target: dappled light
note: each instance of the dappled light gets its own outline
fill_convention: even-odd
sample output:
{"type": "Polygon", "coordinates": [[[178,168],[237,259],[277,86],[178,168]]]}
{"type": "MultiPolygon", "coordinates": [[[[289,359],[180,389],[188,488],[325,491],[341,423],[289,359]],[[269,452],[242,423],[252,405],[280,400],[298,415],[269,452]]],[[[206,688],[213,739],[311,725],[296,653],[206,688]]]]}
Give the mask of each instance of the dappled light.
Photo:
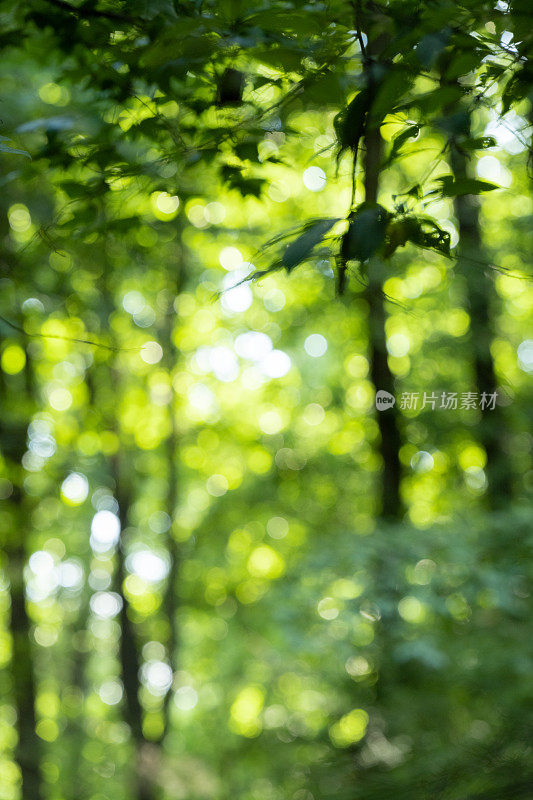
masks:
{"type": "Polygon", "coordinates": [[[413,0],[336,0],[326,3],[141,0],[8,0],[2,5],[0,296],[0,800],[504,800],[531,796],[531,699],[532,393],[532,12],[526,0],[418,3],[413,0]]]}

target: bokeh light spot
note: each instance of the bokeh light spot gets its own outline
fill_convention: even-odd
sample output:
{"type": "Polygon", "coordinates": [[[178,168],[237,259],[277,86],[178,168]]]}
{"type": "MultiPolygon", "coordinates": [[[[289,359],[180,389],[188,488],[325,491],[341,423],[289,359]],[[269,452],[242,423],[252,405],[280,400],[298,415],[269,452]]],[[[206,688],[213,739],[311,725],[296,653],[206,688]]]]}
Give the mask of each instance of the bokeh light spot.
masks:
{"type": "Polygon", "coordinates": [[[88,495],[89,491],[89,485],[86,476],[81,473],[73,472],[68,475],[63,482],[61,486],[61,494],[62,498],[67,505],[76,506],[84,502],[88,495]]]}
{"type": "Polygon", "coordinates": [[[314,358],[322,357],[326,352],[328,347],[328,343],[325,337],[320,334],[311,334],[305,339],[304,348],[307,354],[314,358]]]}
{"type": "Polygon", "coordinates": [[[308,190],[315,192],[319,192],[325,187],[327,180],[324,170],[316,166],[312,166],[304,170],[302,178],[305,186],[308,190]]]}

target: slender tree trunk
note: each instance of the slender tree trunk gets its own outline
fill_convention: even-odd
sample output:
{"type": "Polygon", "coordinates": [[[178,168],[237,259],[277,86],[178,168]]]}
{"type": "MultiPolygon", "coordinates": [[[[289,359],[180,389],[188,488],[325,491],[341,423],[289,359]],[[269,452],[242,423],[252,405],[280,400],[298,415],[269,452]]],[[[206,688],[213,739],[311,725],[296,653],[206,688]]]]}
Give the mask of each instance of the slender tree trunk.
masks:
{"type": "MultiPolygon", "coordinates": [[[[394,396],[395,392],[394,378],[388,363],[385,326],[386,320],[383,286],[386,279],[386,266],[383,260],[373,257],[368,264],[368,284],[365,294],[369,310],[369,345],[370,375],[376,391],[383,390],[394,396]]],[[[382,476],[379,494],[379,515],[384,519],[397,520],[403,516],[403,506],[400,493],[401,467],[399,452],[401,443],[398,425],[398,411],[395,405],[382,411],[377,410],[377,418],[380,434],[379,450],[382,462],[382,476]]],[[[374,203],[378,202],[380,165],[382,154],[382,141],[379,128],[380,120],[374,119],[370,105],[365,135],[364,183],[366,203],[374,203]]],[[[369,41],[365,58],[365,71],[372,101],[374,93],[373,58],[379,56],[379,48],[373,48],[369,41]]]]}
{"type": "MultiPolygon", "coordinates": [[[[370,375],[376,391],[383,390],[395,396],[394,378],[388,363],[385,326],[386,322],[386,312],[384,304],[383,285],[386,279],[384,262],[377,257],[370,261],[368,268],[368,284],[365,294],[369,310],[369,343],[370,375]]],[[[396,405],[377,412],[377,418],[380,434],[379,450],[382,461],[382,476],[380,489],[379,510],[380,516],[392,520],[402,518],[403,508],[400,492],[401,468],[399,455],[400,437],[398,426],[398,413],[396,405]]],[[[372,136],[367,139],[367,156],[365,168],[365,177],[370,176],[370,189],[374,183],[372,172],[378,162],[371,162],[377,150],[370,146],[372,136]]],[[[365,197],[369,200],[377,195],[367,188],[365,197]]],[[[375,132],[379,138],[379,131],[375,132]]]]}
{"type": "MultiPolygon", "coordinates": [[[[130,606],[124,590],[124,581],[126,576],[124,540],[124,532],[127,526],[131,499],[129,479],[124,470],[125,454],[120,451],[111,461],[112,475],[115,485],[115,494],[119,507],[119,514],[121,533],[116,553],[115,589],[121,598],[119,657],[124,694],[125,719],[129,726],[135,746],[135,774],[136,782],[135,791],[137,800],[155,800],[156,791],[151,770],[147,764],[147,757],[153,746],[144,736],[142,723],[143,711],[139,697],[141,660],[133,622],[130,615],[130,606]]],[[[119,382],[114,370],[114,382],[118,389],[119,382]]]]}
{"type": "MultiPolygon", "coordinates": [[[[368,305],[369,320],[368,324],[370,375],[375,391],[383,390],[396,396],[394,378],[389,366],[386,345],[386,313],[383,287],[386,279],[386,261],[376,256],[371,258],[367,266],[367,286],[364,294],[368,305]]],[[[382,463],[378,495],[378,519],[388,522],[397,522],[403,518],[404,510],[400,492],[401,474],[401,464],[399,454],[401,443],[398,421],[399,412],[395,403],[384,410],[376,410],[380,436],[379,451],[382,463]]],[[[387,537],[378,536],[375,541],[375,548],[371,573],[376,590],[375,599],[381,613],[381,623],[376,628],[375,648],[378,655],[380,677],[374,689],[377,702],[382,701],[389,685],[387,671],[391,662],[391,644],[389,623],[396,605],[398,591],[394,581],[390,558],[390,543],[387,537]],[[381,602],[385,595],[388,601],[381,602]]],[[[378,40],[373,41],[369,29],[366,49],[363,53],[363,66],[370,98],[364,137],[365,154],[363,163],[365,202],[373,204],[378,203],[379,191],[379,180],[383,146],[380,131],[381,120],[373,114],[372,104],[376,94],[375,68],[385,43],[378,34],[378,40]]]]}
{"type": "MultiPolygon", "coordinates": [[[[178,545],[174,537],[171,525],[168,533],[167,546],[170,564],[163,604],[169,627],[169,632],[167,644],[168,654],[173,673],[176,672],[179,635],[177,621],[176,583],[178,579],[180,563],[180,555],[178,545]]],[[[168,456],[168,483],[167,504],[168,512],[172,520],[177,501],[177,485],[178,477],[175,463],[177,438],[174,425],[174,429],[167,442],[168,456]]],[[[164,724],[161,739],[162,741],[168,731],[170,722],[170,703],[172,695],[170,688],[163,700],[163,716],[164,724]]]]}
{"type": "Polygon", "coordinates": [[[142,745],[145,741],[142,729],[142,709],[139,697],[140,682],[139,677],[141,665],[134,628],[129,612],[129,604],[123,588],[126,576],[124,542],[122,538],[128,523],[128,514],[130,503],[128,494],[124,487],[122,471],[118,463],[120,455],[113,460],[113,474],[116,489],[115,493],[119,508],[119,516],[121,528],[121,538],[117,547],[116,557],[117,561],[115,576],[116,590],[122,601],[120,616],[121,634],[119,648],[119,654],[125,701],[125,716],[133,737],[137,744],[142,745]]]}
{"type": "MultiPolygon", "coordinates": [[[[469,195],[455,197],[454,204],[459,232],[459,256],[456,269],[465,279],[467,309],[470,316],[470,338],[476,386],[480,399],[483,393],[490,395],[498,391],[498,382],[495,374],[494,363],[490,348],[494,337],[492,302],[494,291],[493,282],[479,263],[483,258],[483,243],[479,217],[479,207],[477,198],[469,195]]],[[[489,405],[482,413],[482,418],[478,428],[478,440],[485,450],[487,458],[486,470],[489,506],[494,509],[504,506],[512,499],[512,473],[510,459],[505,447],[508,437],[505,415],[501,406],[497,404],[492,411],[489,405]]],[[[451,164],[456,180],[468,178],[468,163],[466,157],[452,144],[451,153],[451,164]]]]}
{"type": "MultiPolygon", "coordinates": [[[[132,766],[132,779],[134,783],[134,795],[137,800],[153,800],[157,795],[150,755],[153,744],[146,739],[143,732],[143,709],[139,697],[141,686],[140,677],[141,661],[134,623],[131,618],[129,602],[124,590],[124,583],[126,576],[124,533],[128,525],[130,508],[133,495],[130,461],[120,436],[120,427],[116,412],[116,406],[120,399],[122,376],[119,371],[118,359],[114,358],[109,367],[108,378],[114,389],[115,402],[112,408],[104,409],[103,414],[119,439],[119,451],[110,461],[110,471],[114,486],[114,492],[119,508],[118,512],[121,529],[120,537],[116,550],[116,566],[114,580],[114,587],[122,602],[119,619],[120,625],[119,658],[121,678],[124,691],[124,718],[130,729],[135,751],[135,762],[132,766]]],[[[108,325],[108,319],[114,309],[112,291],[106,277],[112,273],[106,264],[102,285],[104,324],[108,325]]]]}
{"type": "MultiPolygon", "coordinates": [[[[177,583],[180,565],[180,555],[179,548],[173,533],[173,521],[178,498],[178,474],[176,461],[178,446],[178,435],[175,416],[174,392],[169,406],[170,432],[166,444],[167,478],[167,493],[166,504],[171,523],[167,537],[167,547],[170,563],[166,586],[163,599],[163,605],[169,628],[167,645],[169,660],[174,675],[176,669],[176,663],[179,637],[177,619],[177,604],[176,599],[177,583]]],[[[163,716],[164,724],[161,738],[161,742],[168,731],[170,722],[170,703],[172,695],[170,688],[163,700],[163,716]]]]}
{"type": "MultiPolygon", "coordinates": [[[[11,629],[13,644],[11,664],[11,674],[17,718],[17,728],[18,740],[15,753],[15,758],[21,771],[22,779],[22,800],[38,800],[42,797],[40,771],[40,741],[36,734],[35,699],[36,694],[33,670],[33,656],[30,638],[30,622],[26,607],[23,572],[26,561],[25,547],[21,545],[13,548],[9,554],[9,561],[11,612],[11,629]]],[[[19,522],[23,525],[21,513],[19,522]]]]}
{"type": "Polygon", "coordinates": [[[5,551],[8,559],[9,589],[11,610],[10,627],[12,638],[12,654],[9,667],[16,715],[17,741],[14,755],[22,776],[22,800],[39,800],[43,797],[40,771],[41,743],[36,733],[34,655],[30,637],[31,631],[31,622],[27,611],[24,582],[24,569],[27,559],[28,521],[32,511],[21,487],[21,461],[26,448],[26,440],[30,406],[31,386],[29,353],[23,377],[25,385],[20,387],[2,386],[2,408],[0,416],[0,444],[3,455],[10,464],[11,478],[14,484],[13,492],[9,502],[9,517],[11,527],[5,538],[5,551]],[[14,392],[21,396],[8,398],[14,392]]]}
{"type": "MultiPolygon", "coordinates": [[[[65,728],[63,732],[63,740],[69,743],[69,747],[65,748],[61,764],[62,782],[65,800],[82,800],[90,794],[89,788],[83,785],[83,780],[80,753],[88,737],[85,718],[82,712],[83,706],[80,699],[80,713],[67,717],[65,728]]],[[[72,664],[67,684],[69,692],[75,691],[81,699],[87,696],[86,671],[87,654],[84,648],[74,648],[72,655],[72,664]]],[[[89,617],[89,599],[87,591],[87,597],[83,600],[76,627],[71,633],[77,635],[86,633],[89,617]]]]}
{"type": "MultiPolygon", "coordinates": [[[[173,673],[175,673],[179,642],[179,634],[177,618],[178,603],[176,594],[180,565],[180,551],[173,532],[173,525],[178,499],[178,477],[177,459],[179,444],[179,436],[176,421],[176,410],[175,393],[172,388],[169,411],[170,432],[166,442],[167,480],[167,494],[166,503],[171,522],[167,538],[167,546],[170,564],[163,604],[169,626],[168,649],[169,658],[173,673]]],[[[179,357],[179,352],[173,341],[174,322],[175,318],[174,301],[182,290],[186,279],[184,264],[185,259],[182,250],[176,283],[171,285],[165,323],[162,333],[162,343],[165,356],[164,363],[170,377],[179,357]]],[[[163,705],[164,725],[161,741],[168,731],[170,720],[170,704],[172,693],[170,689],[165,696],[163,705]]]]}

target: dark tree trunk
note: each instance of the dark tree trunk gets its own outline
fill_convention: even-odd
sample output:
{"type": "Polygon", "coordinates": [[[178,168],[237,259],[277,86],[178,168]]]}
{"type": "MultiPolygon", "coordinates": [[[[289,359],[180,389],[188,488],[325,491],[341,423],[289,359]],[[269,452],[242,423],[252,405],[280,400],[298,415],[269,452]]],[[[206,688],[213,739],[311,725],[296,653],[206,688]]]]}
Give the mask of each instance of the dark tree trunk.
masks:
{"type": "Polygon", "coordinates": [[[34,660],[30,638],[30,621],[27,613],[24,586],[23,572],[26,561],[26,552],[21,544],[9,552],[9,562],[11,613],[11,630],[13,641],[13,649],[11,663],[11,673],[17,718],[17,728],[18,740],[15,753],[15,757],[21,771],[22,779],[22,800],[39,800],[42,796],[40,770],[40,741],[36,733],[35,700],[35,684],[33,672],[34,660]]]}
{"type": "MultiPolygon", "coordinates": [[[[464,277],[467,308],[470,318],[470,338],[476,387],[480,397],[485,393],[489,395],[499,390],[490,348],[494,337],[493,313],[491,308],[494,291],[493,282],[479,262],[483,262],[483,243],[479,217],[479,205],[476,197],[467,195],[455,197],[454,203],[459,235],[459,256],[456,270],[464,277]]],[[[505,507],[512,499],[512,470],[506,447],[509,435],[502,407],[497,404],[493,410],[488,407],[483,411],[478,430],[478,440],[485,450],[487,458],[486,471],[488,486],[488,501],[491,508],[505,507]]],[[[461,180],[468,176],[468,163],[466,157],[453,145],[451,151],[451,164],[456,179],[461,180]]]]}
{"type": "Polygon", "coordinates": [[[121,538],[116,552],[117,563],[115,576],[117,593],[121,596],[122,604],[120,615],[120,621],[121,633],[119,647],[119,654],[125,702],[125,717],[135,741],[141,744],[145,741],[142,730],[142,708],[139,698],[140,681],[139,677],[141,665],[135,634],[134,626],[129,613],[129,604],[124,592],[123,587],[126,576],[124,546],[122,538],[124,530],[127,526],[127,518],[129,503],[126,495],[120,488],[120,474],[115,468],[114,472],[117,484],[117,489],[116,493],[119,506],[119,515],[121,526],[121,538]]]}
{"type": "Polygon", "coordinates": [[[115,575],[115,589],[121,598],[120,624],[121,632],[119,646],[119,654],[121,677],[124,689],[124,717],[129,726],[135,746],[135,792],[137,800],[155,800],[156,791],[148,756],[153,745],[145,738],[142,725],[143,711],[139,696],[141,686],[140,679],[141,662],[134,624],[130,615],[130,606],[124,590],[124,582],[126,575],[124,541],[124,532],[127,526],[130,504],[130,495],[128,479],[123,470],[124,454],[119,454],[112,460],[112,474],[115,484],[115,494],[119,507],[119,515],[121,527],[121,534],[116,553],[117,564],[115,575]]]}
{"type": "MultiPolygon", "coordinates": [[[[169,406],[170,431],[166,444],[167,480],[167,494],[166,503],[171,522],[167,538],[167,546],[170,564],[163,604],[169,627],[169,632],[167,644],[169,659],[174,674],[176,670],[179,642],[179,635],[177,617],[178,606],[177,595],[177,584],[180,567],[180,550],[173,531],[173,525],[178,499],[178,477],[177,458],[179,446],[179,436],[176,421],[176,410],[175,395],[173,390],[169,406]]],[[[182,248],[178,256],[179,267],[175,283],[171,285],[165,323],[162,333],[162,341],[165,354],[164,364],[170,376],[179,358],[179,352],[173,341],[173,332],[175,315],[174,304],[175,299],[182,291],[186,278],[184,253],[182,248]]],[[[163,705],[164,725],[161,741],[168,731],[170,706],[172,694],[170,689],[165,696],[163,705]]]]}
{"type": "MultiPolygon", "coordinates": [[[[368,284],[365,295],[369,311],[369,346],[370,374],[376,392],[383,389],[390,394],[395,395],[394,379],[388,363],[385,326],[386,320],[383,286],[386,279],[385,262],[375,256],[368,264],[368,284]]],[[[395,405],[384,410],[376,412],[380,435],[379,450],[382,462],[382,477],[380,486],[378,514],[383,518],[391,520],[400,519],[403,515],[403,506],[400,493],[401,467],[399,452],[401,443],[398,425],[398,411],[395,405]]],[[[380,120],[373,118],[371,105],[367,121],[365,136],[364,181],[366,203],[374,203],[378,202],[380,164],[382,155],[382,142],[379,128],[380,120]]],[[[369,42],[365,59],[365,68],[371,101],[374,94],[372,67],[372,58],[379,55],[379,48],[373,48],[369,42]]]]}
{"type": "Polygon", "coordinates": [[[82,699],[87,695],[86,674],[87,651],[82,643],[87,631],[89,617],[88,592],[87,597],[83,600],[78,619],[75,629],[71,631],[71,642],[73,634],[78,638],[83,637],[73,649],[71,666],[66,684],[70,693],[74,691],[80,699],[79,714],[68,715],[63,733],[63,740],[71,745],[64,751],[61,764],[62,780],[66,800],[82,800],[90,795],[88,787],[84,786],[80,768],[80,752],[88,738],[85,718],[82,712],[82,699]]]}
{"type": "MultiPolygon", "coordinates": [[[[116,567],[114,579],[114,587],[122,602],[119,618],[120,626],[119,657],[120,671],[124,692],[124,718],[130,729],[135,751],[134,757],[135,761],[131,773],[134,787],[132,792],[137,800],[154,800],[157,793],[150,756],[152,744],[145,738],[143,731],[143,710],[140,700],[141,683],[140,678],[141,660],[139,646],[128,600],[124,590],[124,582],[126,574],[124,538],[129,519],[130,508],[133,495],[132,469],[128,453],[120,436],[120,426],[116,414],[116,404],[111,408],[107,408],[104,413],[111,428],[115,431],[120,443],[118,452],[110,461],[110,472],[119,509],[118,513],[120,521],[121,531],[116,551],[116,567]]],[[[115,358],[109,367],[108,379],[114,390],[114,395],[117,403],[120,397],[121,376],[119,370],[118,362],[115,358]]],[[[110,315],[114,308],[110,286],[104,276],[102,287],[104,303],[103,309],[106,317],[110,315]]]]}
{"type": "Polygon", "coordinates": [[[41,800],[43,795],[40,771],[41,743],[36,733],[34,655],[31,640],[31,622],[27,612],[24,581],[24,569],[27,559],[28,521],[31,515],[31,506],[21,487],[21,463],[26,447],[27,428],[29,423],[32,395],[31,366],[28,352],[24,374],[11,386],[5,385],[1,386],[0,443],[2,453],[11,466],[10,472],[15,484],[8,502],[10,525],[4,545],[8,563],[11,614],[10,625],[13,647],[9,669],[17,718],[17,744],[15,750],[15,759],[20,769],[22,780],[22,800],[41,800]]]}
{"type": "MultiPolygon", "coordinates": [[[[177,583],[180,565],[180,554],[178,544],[174,536],[172,522],[167,535],[167,547],[170,564],[166,587],[163,599],[163,606],[169,627],[167,645],[169,660],[174,675],[176,669],[178,645],[177,604],[176,599],[177,583]]],[[[174,403],[171,399],[169,410],[171,431],[166,443],[167,455],[167,512],[173,522],[177,502],[178,490],[178,474],[176,462],[178,443],[178,436],[176,428],[174,403]]],[[[170,688],[164,698],[163,705],[164,725],[161,737],[161,741],[168,731],[170,706],[172,692],[170,688]]]]}

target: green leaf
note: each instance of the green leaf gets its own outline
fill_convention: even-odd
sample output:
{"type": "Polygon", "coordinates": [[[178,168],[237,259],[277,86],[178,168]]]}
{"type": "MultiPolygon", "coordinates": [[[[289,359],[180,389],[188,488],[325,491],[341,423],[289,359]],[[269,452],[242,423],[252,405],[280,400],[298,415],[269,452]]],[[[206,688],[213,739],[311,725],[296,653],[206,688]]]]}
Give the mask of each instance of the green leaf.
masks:
{"type": "Polygon", "coordinates": [[[173,5],[172,0],[134,0],[134,2],[128,2],[128,11],[133,15],[150,21],[160,14],[167,17],[176,18],[176,12],[173,5]]]}
{"type": "Polygon", "coordinates": [[[28,132],[32,132],[36,130],[43,129],[47,131],[61,131],[71,129],[74,125],[74,121],[71,117],[58,115],[44,118],[37,118],[24,123],[20,125],[16,128],[16,131],[21,133],[28,132]]]}
{"type": "Polygon", "coordinates": [[[522,87],[520,79],[520,72],[511,78],[505,88],[502,94],[502,117],[510,110],[511,106],[522,98],[523,94],[527,94],[527,85],[522,87]]]}
{"type": "Polygon", "coordinates": [[[302,70],[301,61],[305,53],[288,47],[278,47],[256,51],[256,57],[260,62],[277,71],[293,72],[300,73],[302,70]]]}
{"type": "Polygon", "coordinates": [[[452,175],[447,175],[439,178],[437,182],[441,184],[441,189],[430,192],[429,194],[439,194],[445,197],[450,197],[466,195],[477,195],[487,191],[491,191],[495,189],[502,188],[495,184],[487,181],[470,178],[463,178],[457,179],[452,175]]]}
{"type": "Polygon", "coordinates": [[[10,140],[6,137],[0,135],[0,152],[2,152],[13,155],[22,155],[27,157],[31,159],[30,153],[22,149],[15,148],[8,144],[10,140]]]}
{"type": "Polygon", "coordinates": [[[345,149],[350,148],[353,153],[357,153],[360,140],[364,133],[369,103],[369,94],[367,88],[358,93],[345,110],[339,113],[334,120],[334,125],[339,143],[339,157],[345,149]]]}
{"type": "Polygon", "coordinates": [[[62,181],[59,185],[62,190],[72,199],[87,199],[101,196],[110,190],[104,181],[96,179],[87,182],[86,184],[77,182],[73,180],[62,181]]]}
{"type": "Polygon", "coordinates": [[[491,136],[485,136],[466,140],[460,143],[461,148],[469,150],[487,149],[493,147],[497,145],[496,139],[491,136]]]}
{"type": "Polygon", "coordinates": [[[257,11],[256,13],[251,14],[247,21],[255,27],[262,31],[277,32],[275,33],[286,35],[289,30],[299,34],[306,33],[313,35],[319,35],[322,33],[319,23],[309,11],[307,5],[304,10],[297,12],[292,5],[290,15],[285,8],[279,9],[275,9],[274,4],[269,3],[266,9],[257,11]]]}
{"type": "Polygon", "coordinates": [[[402,147],[409,139],[418,137],[420,130],[420,125],[415,124],[408,127],[394,137],[392,147],[386,163],[389,164],[395,160],[399,153],[402,147]]]}
{"type": "Polygon", "coordinates": [[[398,148],[402,146],[409,138],[415,138],[419,135],[420,129],[419,125],[415,124],[410,126],[406,129],[400,133],[395,136],[394,141],[394,146],[398,148]]]}
{"type": "Polygon", "coordinates": [[[393,255],[397,248],[405,246],[409,238],[408,230],[402,219],[397,219],[390,222],[389,223],[386,230],[386,246],[383,257],[388,258],[393,255]]]}
{"type": "Polygon", "coordinates": [[[449,109],[444,109],[445,115],[437,120],[437,125],[446,133],[454,137],[459,135],[468,136],[470,129],[470,114],[465,110],[461,109],[455,113],[449,113],[449,109]]]}
{"type": "Polygon", "coordinates": [[[427,249],[432,249],[444,255],[449,255],[450,251],[450,233],[444,230],[430,217],[421,216],[419,217],[410,215],[405,217],[401,220],[402,230],[402,241],[398,242],[397,246],[402,246],[409,241],[419,247],[427,249]]]}
{"type": "Polygon", "coordinates": [[[315,103],[319,105],[342,105],[344,98],[344,92],[340,77],[335,74],[327,74],[312,78],[306,87],[305,92],[306,101],[309,103],[315,103]]]}
{"type": "Polygon", "coordinates": [[[450,29],[446,29],[437,33],[428,34],[423,37],[416,48],[416,53],[421,65],[427,68],[433,66],[438,57],[447,44],[451,33],[450,29]]]}
{"type": "Polygon", "coordinates": [[[285,250],[282,257],[282,264],[289,272],[308,257],[316,245],[320,243],[328,232],[340,218],[327,218],[314,221],[308,225],[306,230],[293,242],[288,245],[285,250]]]}
{"type": "Polygon", "coordinates": [[[230,188],[238,190],[243,196],[250,195],[258,197],[260,196],[262,188],[265,183],[265,179],[245,176],[242,172],[240,168],[229,165],[224,165],[221,169],[221,176],[224,182],[228,184],[230,188]]]}
{"type": "Polygon", "coordinates": [[[411,99],[399,104],[395,107],[394,111],[402,111],[410,109],[418,109],[422,114],[426,115],[434,113],[459,102],[465,90],[458,84],[453,86],[441,86],[429,92],[415,96],[411,99]]]}
{"type": "Polygon", "coordinates": [[[217,41],[209,31],[205,31],[206,22],[205,18],[200,25],[196,19],[180,19],[180,23],[169,27],[154,41],[146,47],[141,56],[140,63],[143,68],[174,67],[195,64],[202,64],[210,58],[217,49],[217,41]]]}
{"type": "Polygon", "coordinates": [[[383,75],[377,76],[378,86],[376,95],[373,99],[370,114],[373,124],[379,124],[382,120],[399,101],[403,97],[407,95],[412,89],[415,79],[411,71],[402,68],[400,64],[395,64],[392,68],[388,67],[387,71],[383,75]]]}
{"type": "Polygon", "coordinates": [[[62,190],[67,194],[69,198],[74,199],[79,199],[86,198],[89,194],[89,190],[87,186],[76,182],[71,180],[67,180],[69,181],[64,181],[59,184],[62,190]]]}
{"type": "Polygon", "coordinates": [[[467,74],[478,67],[480,59],[479,55],[475,50],[471,52],[459,52],[451,61],[446,71],[446,79],[450,81],[467,74]]]}
{"type": "Polygon", "coordinates": [[[349,219],[349,227],[343,237],[341,253],[345,261],[351,260],[366,261],[377,251],[384,241],[388,221],[390,216],[388,211],[382,206],[378,204],[369,204],[363,203],[349,219]]]}
{"type": "Polygon", "coordinates": [[[248,160],[257,162],[258,158],[257,144],[252,141],[248,142],[245,142],[238,144],[234,147],[234,151],[238,157],[242,160],[248,160]]]}
{"type": "Polygon", "coordinates": [[[218,106],[231,105],[238,105],[242,103],[242,97],[245,84],[245,76],[243,72],[234,68],[228,67],[224,71],[219,77],[217,83],[217,93],[216,102],[218,106]]]}

